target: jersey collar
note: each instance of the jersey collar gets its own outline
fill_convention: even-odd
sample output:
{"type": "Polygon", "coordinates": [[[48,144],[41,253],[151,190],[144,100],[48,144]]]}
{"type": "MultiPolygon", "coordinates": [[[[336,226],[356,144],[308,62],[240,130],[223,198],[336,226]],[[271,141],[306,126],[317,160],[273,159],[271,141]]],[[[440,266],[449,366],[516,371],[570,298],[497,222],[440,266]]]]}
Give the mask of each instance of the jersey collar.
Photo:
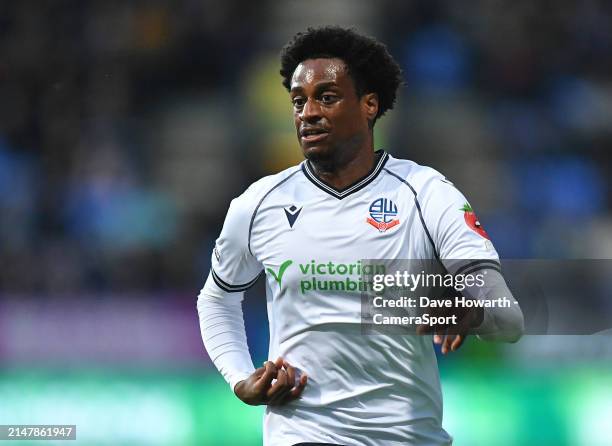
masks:
{"type": "Polygon", "coordinates": [[[338,199],[342,199],[349,195],[362,189],[374,180],[382,170],[389,156],[384,150],[379,150],[375,152],[378,157],[378,161],[372,170],[364,177],[343,189],[339,190],[329,185],[318,178],[315,174],[308,160],[305,160],[302,164],[302,170],[307,179],[311,181],[316,186],[322,190],[338,199]]]}

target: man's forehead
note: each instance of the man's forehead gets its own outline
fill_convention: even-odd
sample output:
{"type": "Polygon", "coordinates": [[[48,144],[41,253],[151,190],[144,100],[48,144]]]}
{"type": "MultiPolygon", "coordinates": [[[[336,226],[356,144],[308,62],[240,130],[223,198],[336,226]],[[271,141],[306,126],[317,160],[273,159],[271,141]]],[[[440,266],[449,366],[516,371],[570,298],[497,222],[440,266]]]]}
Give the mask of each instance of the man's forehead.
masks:
{"type": "Polygon", "coordinates": [[[298,64],[293,74],[291,84],[292,87],[322,81],[337,81],[346,74],[347,68],[345,62],[338,58],[318,58],[314,59],[308,59],[298,64]]]}

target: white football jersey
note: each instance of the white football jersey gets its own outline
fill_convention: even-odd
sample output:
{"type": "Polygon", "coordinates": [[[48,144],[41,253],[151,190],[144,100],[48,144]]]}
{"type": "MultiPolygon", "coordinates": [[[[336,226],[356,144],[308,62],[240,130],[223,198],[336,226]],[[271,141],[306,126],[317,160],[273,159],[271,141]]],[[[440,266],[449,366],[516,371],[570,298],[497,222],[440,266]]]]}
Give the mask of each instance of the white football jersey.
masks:
{"type": "Polygon", "coordinates": [[[431,336],[363,335],[361,328],[362,259],[487,259],[498,262],[498,255],[473,215],[464,196],[436,170],[377,151],[377,165],[366,177],[344,190],[337,190],[317,179],[308,161],[256,182],[232,202],[212,257],[212,270],[203,290],[212,296],[221,296],[220,290],[231,292],[247,290],[264,272],[270,335],[269,360],[280,356],[310,377],[301,398],[281,407],[267,407],[264,420],[264,446],[286,446],[301,442],[317,442],[362,446],[449,445],[453,440],[442,427],[442,399],[437,363],[431,336]]]}

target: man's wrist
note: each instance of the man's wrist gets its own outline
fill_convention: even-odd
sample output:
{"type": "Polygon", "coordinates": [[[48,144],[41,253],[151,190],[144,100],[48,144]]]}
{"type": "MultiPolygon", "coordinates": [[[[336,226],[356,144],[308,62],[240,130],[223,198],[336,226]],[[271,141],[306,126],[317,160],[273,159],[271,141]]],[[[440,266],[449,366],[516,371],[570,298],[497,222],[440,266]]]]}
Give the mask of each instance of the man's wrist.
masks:
{"type": "Polygon", "coordinates": [[[238,392],[241,386],[245,381],[244,379],[239,381],[235,384],[233,389],[236,396],[238,396],[238,392]]]}
{"type": "Polygon", "coordinates": [[[236,393],[236,389],[238,386],[238,384],[244,381],[250,377],[250,374],[249,374],[245,372],[241,372],[232,376],[229,380],[229,383],[230,387],[234,393],[236,393]]]}

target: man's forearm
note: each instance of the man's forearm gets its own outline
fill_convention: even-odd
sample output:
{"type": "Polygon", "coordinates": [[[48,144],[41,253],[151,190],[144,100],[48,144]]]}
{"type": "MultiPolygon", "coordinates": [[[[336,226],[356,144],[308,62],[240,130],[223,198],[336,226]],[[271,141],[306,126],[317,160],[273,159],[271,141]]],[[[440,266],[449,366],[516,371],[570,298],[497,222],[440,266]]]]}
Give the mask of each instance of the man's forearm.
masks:
{"type": "Polygon", "coordinates": [[[524,331],[524,319],[522,311],[519,305],[508,288],[503,276],[498,272],[494,270],[486,270],[484,287],[472,287],[466,290],[468,295],[479,300],[485,300],[494,301],[500,298],[506,298],[509,303],[509,307],[503,306],[497,306],[484,308],[484,318],[481,325],[470,330],[471,334],[476,334],[481,339],[489,341],[516,342],[522,335],[524,331]]]}
{"type": "Polygon", "coordinates": [[[206,349],[213,362],[233,390],[236,384],[250,376],[254,369],[248,348],[242,310],[240,293],[233,293],[222,299],[207,295],[203,292],[198,297],[197,306],[202,338],[206,349]]]}

